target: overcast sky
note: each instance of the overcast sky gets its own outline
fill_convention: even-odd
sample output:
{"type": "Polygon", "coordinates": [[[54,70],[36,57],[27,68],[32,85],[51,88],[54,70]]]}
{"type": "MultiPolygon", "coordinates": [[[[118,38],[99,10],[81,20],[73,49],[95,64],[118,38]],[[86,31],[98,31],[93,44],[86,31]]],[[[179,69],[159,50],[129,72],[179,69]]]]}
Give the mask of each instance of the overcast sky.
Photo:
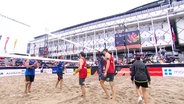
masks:
{"type": "Polygon", "coordinates": [[[60,29],[78,24],[108,16],[120,13],[122,13],[139,6],[157,0],[0,0],[0,14],[1,14],[24,23],[30,26],[30,27],[25,26],[14,22],[4,18],[0,17],[0,33],[3,37],[0,41],[0,53],[2,53],[2,49],[4,48],[4,44],[7,36],[11,37],[10,38],[7,48],[8,51],[13,51],[20,52],[25,53],[26,51],[26,45],[28,41],[33,39],[33,37],[44,34],[46,28],[50,31],[54,31],[60,29]],[[15,39],[18,39],[16,48],[13,50],[13,44],[15,39]],[[21,49],[19,48],[22,47],[21,49]]]}

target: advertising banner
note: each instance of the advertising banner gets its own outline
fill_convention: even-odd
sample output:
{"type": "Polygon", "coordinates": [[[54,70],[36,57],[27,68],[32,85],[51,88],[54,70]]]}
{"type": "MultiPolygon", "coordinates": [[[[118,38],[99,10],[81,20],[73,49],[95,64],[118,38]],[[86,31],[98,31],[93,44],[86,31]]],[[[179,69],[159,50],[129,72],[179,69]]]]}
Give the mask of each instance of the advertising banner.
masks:
{"type": "Polygon", "coordinates": [[[140,44],[141,40],[140,42],[140,32],[138,30],[136,31],[124,32],[123,34],[125,35],[126,45],[131,45],[140,44]]]}
{"type": "Polygon", "coordinates": [[[90,76],[91,74],[91,69],[89,67],[87,70],[87,76],[90,76]]]}
{"type": "Polygon", "coordinates": [[[130,76],[130,68],[124,68],[120,69],[120,70],[115,73],[117,73],[116,76],[130,76]]]}
{"type": "Polygon", "coordinates": [[[148,68],[148,69],[150,76],[163,76],[162,69],[162,67],[151,67],[153,68],[148,68]]]}
{"type": "Polygon", "coordinates": [[[66,75],[73,75],[74,71],[74,69],[66,69],[65,72],[66,75]]]}
{"type": "Polygon", "coordinates": [[[25,71],[25,69],[18,69],[14,70],[0,70],[0,76],[9,76],[20,75],[24,75],[25,71]]]}
{"type": "MultiPolygon", "coordinates": [[[[43,69],[43,73],[52,74],[53,74],[53,72],[52,68],[47,68],[49,69],[43,69]]],[[[40,70],[40,72],[41,72],[41,71],[40,70]]]]}
{"type": "Polygon", "coordinates": [[[48,47],[40,47],[39,50],[39,55],[42,56],[49,54],[48,53],[48,47]]]}
{"type": "Polygon", "coordinates": [[[35,74],[41,74],[41,69],[35,69],[35,74]]]}
{"type": "Polygon", "coordinates": [[[123,33],[116,33],[115,36],[115,47],[118,48],[124,48],[125,44],[125,40],[124,42],[125,38],[123,33]]]}
{"type": "Polygon", "coordinates": [[[184,67],[163,67],[162,70],[163,71],[163,75],[164,77],[168,76],[179,77],[184,77],[184,67]]]}
{"type": "Polygon", "coordinates": [[[122,33],[125,35],[126,46],[129,48],[139,48],[141,43],[140,36],[140,31],[138,30],[134,31],[126,32],[122,33]]]}
{"type": "Polygon", "coordinates": [[[137,31],[132,31],[120,33],[116,33],[115,36],[115,45],[117,49],[124,49],[125,47],[130,48],[139,48],[141,43],[140,32],[139,30],[135,30],[137,31]]]}

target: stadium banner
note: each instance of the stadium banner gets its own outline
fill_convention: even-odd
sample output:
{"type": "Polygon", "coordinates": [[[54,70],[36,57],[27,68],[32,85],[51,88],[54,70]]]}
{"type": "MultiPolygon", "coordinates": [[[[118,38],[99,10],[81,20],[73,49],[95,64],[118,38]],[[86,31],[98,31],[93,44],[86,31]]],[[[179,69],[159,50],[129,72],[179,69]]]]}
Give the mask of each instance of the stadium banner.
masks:
{"type": "Polygon", "coordinates": [[[74,71],[74,69],[69,69],[71,68],[67,69],[69,68],[65,69],[65,74],[68,75],[73,75],[74,71]]]}
{"type": "Polygon", "coordinates": [[[125,48],[125,41],[124,43],[125,38],[123,33],[116,33],[115,36],[115,46],[117,49],[121,49],[125,48]]]}
{"type": "Polygon", "coordinates": [[[39,56],[44,56],[48,54],[48,47],[40,47],[39,50],[39,56]]]}
{"type": "Polygon", "coordinates": [[[41,74],[41,69],[37,68],[36,70],[35,68],[35,74],[41,74]]]}
{"type": "MultiPolygon", "coordinates": [[[[49,74],[53,74],[53,69],[51,68],[45,68],[44,70],[43,68],[43,73],[49,74]]],[[[41,69],[40,72],[41,74],[41,69]]]]}
{"type": "Polygon", "coordinates": [[[4,69],[6,70],[0,70],[0,76],[11,76],[20,75],[24,75],[25,71],[25,69],[21,69],[11,70],[4,69]]]}
{"type": "Polygon", "coordinates": [[[150,76],[163,76],[162,67],[151,67],[153,68],[148,67],[148,69],[150,76]]]}
{"type": "Polygon", "coordinates": [[[141,31],[137,30],[136,31],[124,32],[123,33],[125,37],[125,43],[128,49],[129,48],[139,48],[141,43],[140,36],[140,32],[141,31]]]}
{"type": "Polygon", "coordinates": [[[21,69],[15,70],[11,69],[13,70],[9,69],[11,70],[0,70],[0,76],[9,76],[20,75],[24,74],[24,72],[23,74],[21,69]]]}
{"type": "Polygon", "coordinates": [[[163,74],[163,76],[166,77],[168,76],[173,77],[184,77],[184,67],[164,67],[162,68],[163,74]]]}
{"type": "Polygon", "coordinates": [[[91,68],[87,68],[87,76],[90,76],[91,74],[91,68]]]}
{"type": "MultiPolygon", "coordinates": [[[[25,75],[25,73],[26,69],[3,69],[5,70],[0,70],[0,76],[8,76],[21,75],[25,75]]],[[[35,74],[41,74],[41,70],[39,69],[35,69],[35,74]]]]}
{"type": "Polygon", "coordinates": [[[130,68],[121,68],[120,70],[116,70],[116,76],[130,76],[130,68]]]}

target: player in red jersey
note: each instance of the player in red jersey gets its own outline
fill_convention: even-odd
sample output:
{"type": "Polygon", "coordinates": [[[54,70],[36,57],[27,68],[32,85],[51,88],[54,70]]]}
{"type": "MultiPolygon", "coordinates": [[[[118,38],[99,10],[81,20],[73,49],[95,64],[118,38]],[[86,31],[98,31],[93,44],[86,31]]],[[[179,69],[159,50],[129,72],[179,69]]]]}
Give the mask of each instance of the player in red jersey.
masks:
{"type": "Polygon", "coordinates": [[[112,95],[112,99],[115,100],[115,86],[113,82],[115,73],[113,72],[115,72],[115,68],[114,59],[110,53],[109,53],[107,49],[105,49],[104,48],[103,53],[105,56],[105,69],[104,76],[103,74],[101,81],[100,79],[100,83],[108,98],[109,100],[110,97],[109,93],[108,93],[106,85],[104,83],[105,81],[109,81],[110,87],[111,87],[112,95]]]}
{"type": "Polygon", "coordinates": [[[79,66],[77,70],[75,71],[74,75],[78,73],[79,71],[79,83],[81,86],[82,93],[82,97],[85,97],[86,95],[85,83],[85,79],[87,76],[87,70],[85,57],[85,53],[84,52],[80,52],[79,66]]]}

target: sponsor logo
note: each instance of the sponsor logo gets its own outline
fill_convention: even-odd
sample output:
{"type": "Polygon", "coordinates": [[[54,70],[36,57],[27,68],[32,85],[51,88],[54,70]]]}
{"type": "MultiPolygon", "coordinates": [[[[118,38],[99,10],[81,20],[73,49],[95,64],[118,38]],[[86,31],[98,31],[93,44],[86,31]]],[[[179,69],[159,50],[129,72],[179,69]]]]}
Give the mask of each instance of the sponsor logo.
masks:
{"type": "Polygon", "coordinates": [[[183,71],[184,67],[166,67],[168,68],[163,68],[163,75],[166,76],[171,76],[180,77],[184,77],[184,69],[183,71]]]}
{"type": "Polygon", "coordinates": [[[8,72],[5,74],[10,75],[21,74],[21,72],[8,72]]]}
{"type": "Polygon", "coordinates": [[[116,72],[116,76],[130,76],[130,69],[128,68],[122,68],[122,69],[116,72]]]}
{"type": "Polygon", "coordinates": [[[167,76],[172,76],[173,74],[172,69],[164,69],[164,75],[167,76]]]}
{"type": "Polygon", "coordinates": [[[21,70],[21,74],[25,74],[25,70],[21,70]]]}
{"type": "Polygon", "coordinates": [[[3,72],[0,72],[0,75],[3,75],[3,72]]]}
{"type": "Polygon", "coordinates": [[[162,67],[149,67],[148,69],[150,76],[163,76],[162,69],[162,67]]]}
{"type": "Polygon", "coordinates": [[[178,70],[174,70],[173,73],[174,74],[184,75],[184,71],[180,70],[176,71],[178,70]]]}
{"type": "Polygon", "coordinates": [[[72,69],[66,69],[66,74],[73,74],[74,70],[72,69]]]}

